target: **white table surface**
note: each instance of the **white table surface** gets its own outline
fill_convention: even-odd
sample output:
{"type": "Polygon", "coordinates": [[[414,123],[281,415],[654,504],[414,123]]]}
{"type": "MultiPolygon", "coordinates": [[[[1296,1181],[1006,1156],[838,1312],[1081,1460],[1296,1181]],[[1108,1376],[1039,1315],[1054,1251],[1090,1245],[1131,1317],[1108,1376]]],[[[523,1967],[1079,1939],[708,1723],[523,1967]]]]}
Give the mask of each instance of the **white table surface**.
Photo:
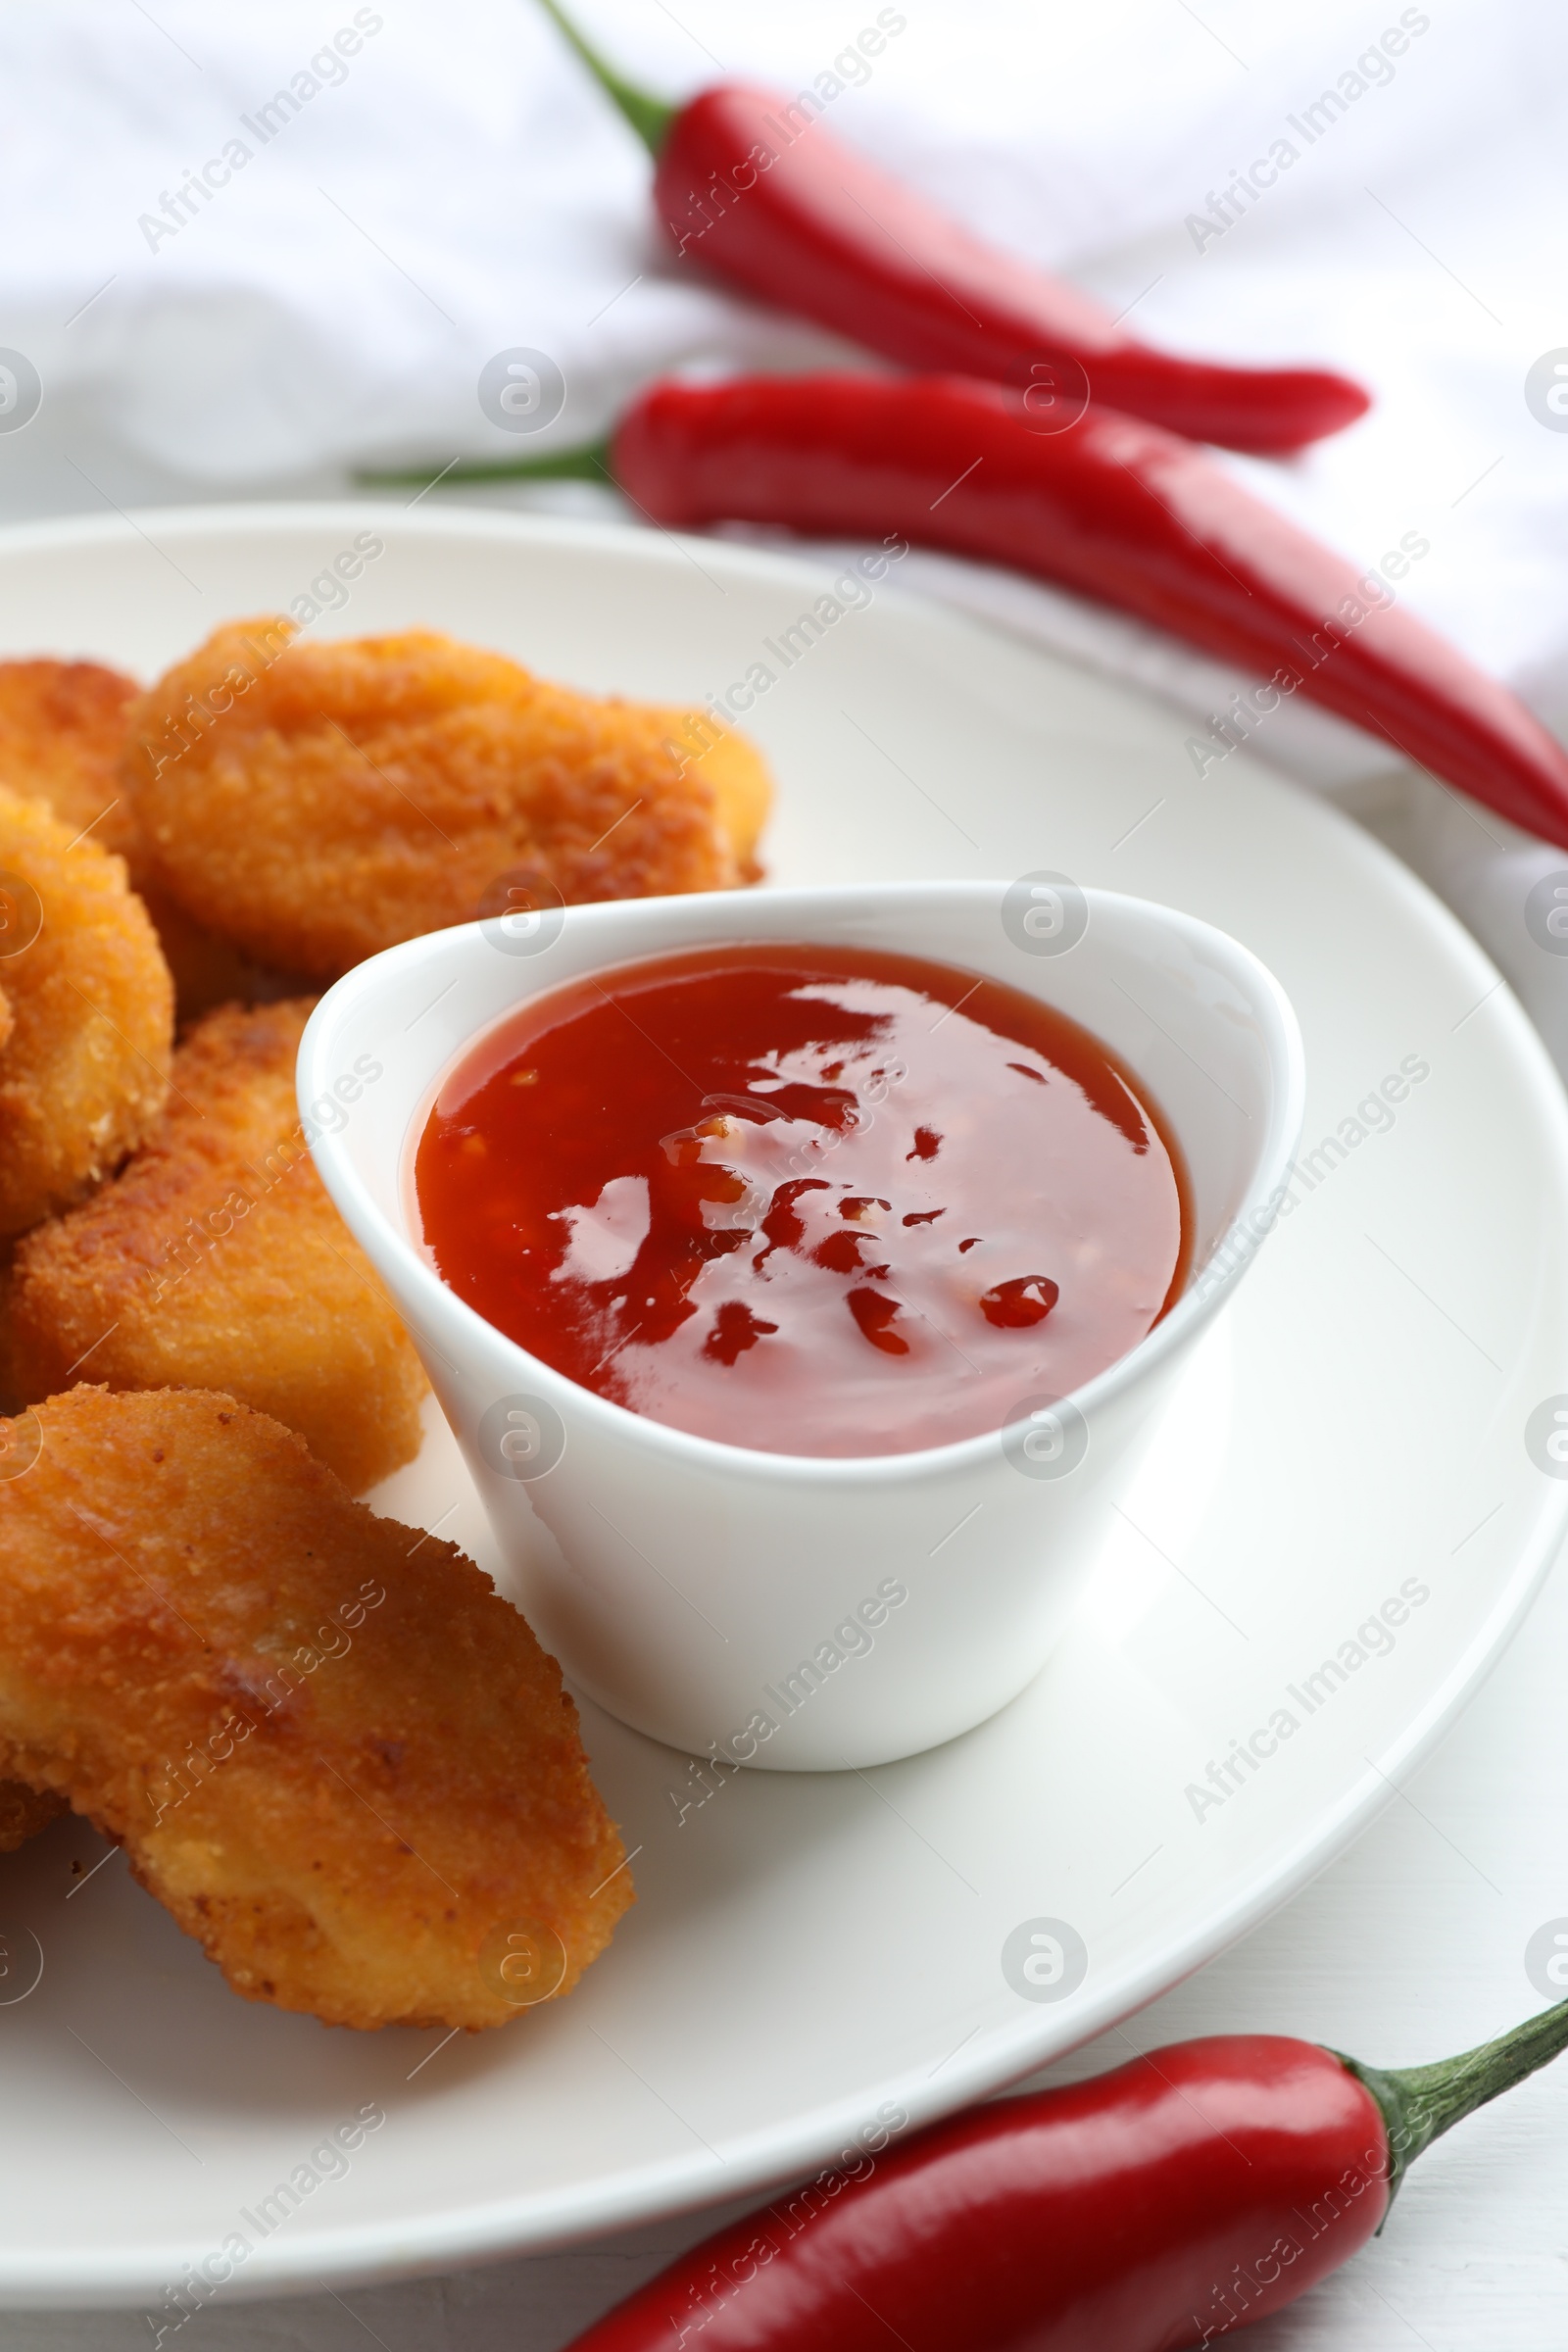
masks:
{"type": "MultiPolygon", "coordinates": [[[[1522,1633],[1444,1745],[1349,1852],[1262,1929],[1125,2026],[1035,2080],[1069,2080],[1112,2066],[1135,2051],[1199,2034],[1244,2031],[1294,2033],[1385,2065],[1413,2064],[1470,2047],[1544,2005],[1524,1971],[1525,1946],[1538,1925],[1568,1913],[1568,1571],[1560,1563],[1522,1633]]],[[[1297,2305],[1239,2339],[1261,2352],[1560,2352],[1568,2345],[1568,2059],[1463,2125],[1425,2155],[1402,2191],[1385,2236],[1297,2305]]],[[[352,2352],[374,2340],[387,2352],[549,2352],[737,2207],[726,2207],[591,2245],[440,2278],[259,2304],[209,2304],[183,2340],[195,2352],[352,2352]]],[[[154,2330],[142,2312],[0,2314],[0,2352],[146,2352],[154,2330]]],[[[0,520],[100,504],[48,463],[5,483],[0,520]]],[[[118,504],[159,503],[190,493],[128,465],[110,487],[118,504]]],[[[337,478],[280,486],[283,495],[342,494],[337,478]]]]}

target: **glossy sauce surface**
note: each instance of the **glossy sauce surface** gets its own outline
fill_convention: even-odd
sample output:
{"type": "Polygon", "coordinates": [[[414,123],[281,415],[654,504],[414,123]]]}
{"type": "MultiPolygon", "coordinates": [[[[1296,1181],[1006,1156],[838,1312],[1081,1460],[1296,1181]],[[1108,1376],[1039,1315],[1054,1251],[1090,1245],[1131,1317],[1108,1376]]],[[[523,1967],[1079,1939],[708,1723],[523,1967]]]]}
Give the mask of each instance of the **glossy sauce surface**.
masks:
{"type": "Polygon", "coordinates": [[[1143,1339],[1180,1289],[1187,1260],[1184,1180],[1157,1114],[1107,1051],[1084,1030],[1029,996],[956,967],[877,951],[749,944],[705,949],[612,968],[537,997],[466,1050],[446,1077],[416,1151],[415,1180],[425,1245],[445,1282],[489,1321],[564,1374],[624,1406],[690,1432],[772,1452],[875,1455],[945,1444],[999,1427],[1025,1401],[1065,1395],[1143,1339]]]}

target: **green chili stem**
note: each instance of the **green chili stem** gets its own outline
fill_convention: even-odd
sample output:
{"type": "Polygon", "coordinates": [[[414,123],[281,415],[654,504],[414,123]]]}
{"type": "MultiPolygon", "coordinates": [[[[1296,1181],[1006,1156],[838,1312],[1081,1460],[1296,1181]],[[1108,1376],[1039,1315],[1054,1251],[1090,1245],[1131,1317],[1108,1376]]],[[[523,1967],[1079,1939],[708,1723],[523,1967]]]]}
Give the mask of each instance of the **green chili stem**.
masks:
{"type": "Polygon", "coordinates": [[[650,95],[622,77],[587,41],[554,0],[540,0],[558,27],[655,157],[661,152],[677,109],[650,95]]]}
{"type": "Polygon", "coordinates": [[[436,473],[424,468],[357,471],[355,480],[366,485],[427,488],[437,483],[521,478],[542,479],[583,479],[615,485],[610,460],[611,443],[607,440],[570,450],[525,458],[465,461],[436,473]]]}
{"type": "Polygon", "coordinates": [[[1452,2126],[1558,2056],[1568,2045],[1568,2000],[1535,2016],[1502,2036],[1453,2058],[1419,2067],[1388,2071],[1371,2068],[1338,2052],[1334,2053],[1374,2097],[1384,2116],[1390,2142],[1390,2204],[1413,2160],[1452,2126]]]}

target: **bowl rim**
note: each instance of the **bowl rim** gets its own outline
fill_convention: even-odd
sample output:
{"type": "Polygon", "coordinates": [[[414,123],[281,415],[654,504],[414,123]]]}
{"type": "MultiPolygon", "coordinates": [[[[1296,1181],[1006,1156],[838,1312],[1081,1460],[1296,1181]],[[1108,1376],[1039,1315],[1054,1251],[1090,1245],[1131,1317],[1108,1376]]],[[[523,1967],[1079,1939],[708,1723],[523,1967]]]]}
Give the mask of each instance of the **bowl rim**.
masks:
{"type": "MultiPolygon", "coordinates": [[[[584,1387],[512,1339],[448,1287],[413,1239],[375,1201],[347,1146],[348,1127],[315,1136],[308,1146],[327,1192],[373,1264],[419,1331],[429,1322],[462,1353],[476,1345],[511,1351],[521,1377],[551,1398],[564,1395],[593,1428],[670,1462],[762,1482],[808,1479],[834,1486],[889,1485],[947,1476],[997,1456],[1005,1424],[940,1446],[890,1453],[834,1456],[773,1451],[700,1435],[643,1415],[584,1387]]],[[[1298,1020],[1282,984],[1254,953],[1217,926],[1152,900],[1083,884],[1092,932],[1095,908],[1119,911],[1216,952],[1253,995],[1274,1084],[1274,1101],[1238,1208],[1174,1305],[1133,1348],[1053,1404],[1070,1403],[1087,1421],[1183,1353],[1225,1303],[1277,1221],[1277,1207],[1305,1119],[1305,1055],[1298,1020]]],[[[812,911],[864,905],[997,904],[1013,882],[985,879],[804,885],[588,903],[563,908],[564,926],[603,928],[611,935],[603,961],[583,969],[612,969],[615,926],[651,909],[668,913],[674,927],[666,944],[618,957],[640,961],[712,939],[679,937],[678,914],[721,906],[739,916],[735,937],[746,940],[745,913],[756,906],[812,911]]],[[[436,956],[485,946],[484,925],[477,920],[417,936],[361,961],[322,994],[302,1034],[296,1072],[300,1117],[311,1125],[310,1104],[330,1089],[329,1049],[338,1027],[390,978],[436,956]]],[[[420,1080],[399,1147],[398,1188],[402,1192],[414,1126],[441,1080],[420,1080]]],[[[494,1024],[484,1020],[441,1063],[444,1072],[494,1024]]]]}

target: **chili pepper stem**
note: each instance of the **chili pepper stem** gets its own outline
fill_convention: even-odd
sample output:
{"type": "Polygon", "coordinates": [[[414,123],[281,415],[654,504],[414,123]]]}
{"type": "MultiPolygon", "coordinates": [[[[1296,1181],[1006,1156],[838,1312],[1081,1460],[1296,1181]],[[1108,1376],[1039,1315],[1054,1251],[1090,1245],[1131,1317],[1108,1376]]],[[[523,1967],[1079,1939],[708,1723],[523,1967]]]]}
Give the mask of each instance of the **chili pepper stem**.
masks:
{"type": "Polygon", "coordinates": [[[1432,2142],[1472,2112],[1501,2094],[1568,2048],[1568,2000],[1530,2019],[1498,2038],[1449,2059],[1418,2067],[1388,2071],[1371,2068],[1339,2052],[1333,2053],[1369,2091],[1384,2114],[1390,2148],[1390,2206],[1410,2165],[1432,2142]]]}
{"type": "Polygon", "coordinates": [[[591,46],[554,0],[539,0],[565,38],[655,157],[661,152],[677,108],[658,100],[625,79],[591,46]]]}
{"type": "Polygon", "coordinates": [[[609,439],[557,453],[546,453],[530,458],[464,461],[436,473],[425,468],[356,471],[354,480],[367,486],[430,488],[435,482],[451,483],[516,478],[543,479],[584,479],[615,486],[610,463],[609,439]]]}

